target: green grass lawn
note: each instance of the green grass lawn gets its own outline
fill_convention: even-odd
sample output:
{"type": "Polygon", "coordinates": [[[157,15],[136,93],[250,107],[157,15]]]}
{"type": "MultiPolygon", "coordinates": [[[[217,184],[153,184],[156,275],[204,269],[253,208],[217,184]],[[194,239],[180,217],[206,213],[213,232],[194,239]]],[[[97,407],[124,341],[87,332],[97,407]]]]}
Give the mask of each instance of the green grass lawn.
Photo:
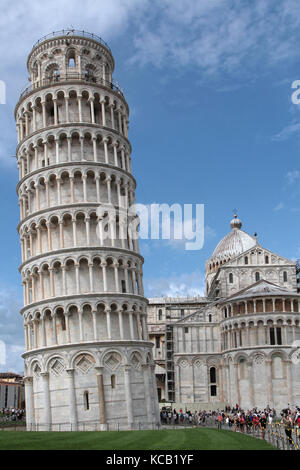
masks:
{"type": "Polygon", "coordinates": [[[86,432],[35,432],[13,431],[4,431],[0,432],[0,450],[44,450],[48,449],[53,450],[270,450],[275,448],[265,441],[259,440],[243,434],[227,431],[205,428],[195,429],[166,430],[154,431],[86,432]]]}

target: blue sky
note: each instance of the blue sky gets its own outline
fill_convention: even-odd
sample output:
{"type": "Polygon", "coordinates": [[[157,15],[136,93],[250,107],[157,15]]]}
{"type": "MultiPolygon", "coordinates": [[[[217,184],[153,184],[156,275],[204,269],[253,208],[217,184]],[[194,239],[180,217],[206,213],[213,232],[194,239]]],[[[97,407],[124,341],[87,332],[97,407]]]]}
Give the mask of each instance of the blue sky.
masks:
{"type": "Polygon", "coordinates": [[[185,251],[182,244],[163,241],[141,241],[140,246],[145,259],[144,280],[146,295],[194,295],[203,293],[204,264],[218,242],[228,232],[233,209],[237,208],[245,230],[251,234],[257,232],[262,245],[289,258],[300,258],[299,220],[300,210],[300,172],[299,163],[300,141],[300,108],[291,102],[292,82],[300,78],[300,12],[297,0],[200,0],[162,0],[42,1],[32,0],[13,2],[4,0],[1,5],[0,32],[0,79],[7,84],[7,105],[0,105],[0,187],[2,206],[0,286],[0,339],[7,343],[8,361],[2,369],[23,370],[19,355],[23,350],[22,322],[18,312],[22,302],[21,284],[18,269],[20,261],[20,247],[16,229],[19,213],[16,195],[17,174],[15,158],[16,137],[13,110],[20,91],[27,83],[26,59],[34,42],[49,32],[71,27],[99,34],[110,45],[116,61],[115,78],[124,90],[131,110],[130,123],[130,138],[133,148],[133,171],[138,183],[137,201],[143,203],[205,203],[205,244],[201,251],[185,251]]]}

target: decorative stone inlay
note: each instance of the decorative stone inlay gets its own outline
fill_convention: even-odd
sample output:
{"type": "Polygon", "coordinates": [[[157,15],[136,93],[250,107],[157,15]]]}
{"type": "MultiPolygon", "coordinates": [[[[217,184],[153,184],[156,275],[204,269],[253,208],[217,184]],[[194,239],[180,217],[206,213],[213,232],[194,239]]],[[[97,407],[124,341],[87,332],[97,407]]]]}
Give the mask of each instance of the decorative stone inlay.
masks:
{"type": "Polygon", "coordinates": [[[61,359],[57,358],[56,358],[52,360],[50,366],[50,371],[52,375],[57,376],[61,376],[63,373],[65,369],[65,367],[64,363],[61,359]]]}
{"type": "Polygon", "coordinates": [[[114,371],[115,370],[117,369],[120,364],[121,360],[119,356],[116,354],[112,353],[105,359],[104,364],[105,366],[114,371]]]}
{"type": "Polygon", "coordinates": [[[204,366],[203,360],[202,362],[200,359],[196,359],[198,360],[195,360],[193,364],[194,364],[195,367],[199,368],[204,366]]]}
{"type": "Polygon", "coordinates": [[[261,354],[257,354],[254,356],[254,360],[255,364],[262,364],[264,361],[264,356],[261,354]]]}
{"type": "Polygon", "coordinates": [[[131,362],[133,366],[136,370],[140,370],[141,366],[140,360],[139,359],[137,355],[135,354],[133,354],[131,360],[131,362]]]}
{"type": "Polygon", "coordinates": [[[179,362],[179,366],[182,368],[188,367],[189,364],[187,360],[184,359],[179,362]]]}
{"type": "Polygon", "coordinates": [[[33,368],[33,373],[36,378],[39,378],[41,375],[41,369],[39,365],[39,364],[36,363],[33,368]]]}
{"type": "Polygon", "coordinates": [[[78,370],[84,374],[85,374],[90,370],[94,363],[92,357],[85,355],[83,355],[78,357],[75,363],[75,369],[78,370]]]}

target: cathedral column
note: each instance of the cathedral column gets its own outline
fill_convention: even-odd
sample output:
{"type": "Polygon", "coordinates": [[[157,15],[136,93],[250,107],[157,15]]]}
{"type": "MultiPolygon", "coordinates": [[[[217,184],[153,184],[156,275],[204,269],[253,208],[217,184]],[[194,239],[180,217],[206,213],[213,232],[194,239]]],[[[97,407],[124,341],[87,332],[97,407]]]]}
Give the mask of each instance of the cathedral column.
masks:
{"type": "Polygon", "coordinates": [[[93,331],[94,341],[96,341],[98,336],[97,333],[97,310],[92,309],[94,310],[92,310],[93,326],[93,331]]]}
{"type": "Polygon", "coordinates": [[[240,392],[239,387],[238,370],[238,364],[234,363],[234,375],[235,393],[237,401],[237,402],[240,406],[240,392]]]}
{"type": "Polygon", "coordinates": [[[42,106],[42,112],[43,128],[47,127],[46,126],[46,102],[44,101],[41,102],[42,106]]]}
{"type": "Polygon", "coordinates": [[[105,136],[103,139],[104,150],[105,160],[106,165],[107,164],[109,164],[108,153],[108,145],[107,147],[108,140],[105,136]]]}
{"type": "Polygon", "coordinates": [[[53,99],[54,111],[54,125],[57,125],[58,123],[58,115],[57,100],[56,98],[53,99]]]}
{"type": "Polygon", "coordinates": [[[97,139],[94,135],[92,138],[93,146],[93,154],[94,162],[97,162],[97,139]]]}
{"type": "Polygon", "coordinates": [[[68,162],[71,162],[72,158],[71,147],[71,136],[67,136],[67,140],[68,154],[68,162]]]}
{"type": "Polygon", "coordinates": [[[58,344],[57,337],[56,320],[56,315],[54,312],[52,315],[52,321],[53,337],[53,345],[57,345],[58,344]]]}
{"type": "Polygon", "coordinates": [[[253,362],[249,361],[247,362],[248,372],[248,378],[249,394],[250,408],[253,408],[255,405],[254,385],[253,370],[253,362]]]}
{"type": "Polygon", "coordinates": [[[105,99],[106,98],[102,97],[100,99],[101,108],[102,120],[102,124],[105,128],[106,127],[106,123],[105,106],[105,99]]]}
{"type": "Polygon", "coordinates": [[[98,392],[99,411],[100,419],[100,429],[104,431],[105,430],[107,430],[106,412],[105,407],[104,383],[103,378],[103,367],[95,367],[96,373],[98,392]]]}
{"type": "Polygon", "coordinates": [[[101,200],[100,197],[100,176],[98,175],[95,176],[96,188],[97,201],[99,204],[101,200]]]}
{"type": "Polygon", "coordinates": [[[45,317],[43,314],[41,318],[42,326],[42,347],[46,347],[47,346],[46,337],[46,332],[45,317]]]}
{"type": "Polygon", "coordinates": [[[107,274],[106,270],[107,264],[106,262],[101,262],[102,271],[103,281],[103,288],[104,292],[107,292],[107,274]]]}
{"type": "Polygon", "coordinates": [[[114,157],[114,163],[117,168],[118,166],[117,150],[118,143],[117,142],[113,142],[112,147],[113,145],[114,157]]]}
{"type": "Polygon", "coordinates": [[[82,97],[80,94],[77,98],[78,104],[78,113],[79,121],[81,124],[82,120],[82,97]]]}
{"type": "Polygon", "coordinates": [[[64,312],[66,327],[66,333],[67,339],[67,343],[71,343],[70,326],[69,318],[70,314],[69,312],[64,312]]]}
{"type": "Polygon", "coordinates": [[[273,402],[272,377],[272,373],[271,369],[272,365],[272,361],[268,359],[266,359],[265,362],[265,374],[267,386],[267,395],[268,403],[271,407],[271,405],[273,402]]]}
{"type": "Polygon", "coordinates": [[[283,362],[285,362],[286,372],[286,376],[287,392],[287,396],[288,402],[291,406],[292,405],[294,404],[293,389],[292,371],[291,368],[291,360],[287,360],[283,362]]]}
{"type": "Polygon", "coordinates": [[[67,369],[66,371],[68,380],[69,398],[69,405],[70,419],[71,431],[77,431],[78,427],[77,408],[76,400],[75,385],[74,376],[75,370],[73,369],[67,369]]]}
{"type": "Polygon", "coordinates": [[[90,290],[91,293],[95,292],[94,291],[94,284],[93,267],[93,263],[89,262],[88,264],[89,274],[90,290]]]}
{"type": "Polygon", "coordinates": [[[94,98],[90,98],[90,103],[91,117],[91,121],[94,125],[95,123],[95,119],[94,104],[94,98]]]}
{"type": "Polygon", "coordinates": [[[68,123],[69,123],[70,119],[69,121],[69,97],[65,97],[65,113],[66,117],[65,122],[68,123]]]}
{"type": "Polygon", "coordinates": [[[32,122],[33,128],[33,132],[37,131],[36,130],[36,107],[34,104],[32,108],[33,118],[32,122]]]}
{"type": "Polygon", "coordinates": [[[78,312],[79,326],[79,330],[80,342],[84,341],[83,340],[83,320],[82,322],[83,311],[79,309],[78,312]]]}
{"type": "Polygon", "coordinates": [[[106,314],[107,330],[108,339],[112,339],[111,322],[111,310],[109,309],[107,309],[105,310],[106,314]]]}
{"type": "Polygon", "coordinates": [[[111,103],[109,105],[111,112],[111,121],[112,129],[116,130],[115,129],[114,111],[114,105],[115,104],[111,103]]]}
{"type": "Polygon", "coordinates": [[[218,372],[219,384],[219,389],[218,393],[219,399],[220,401],[224,401],[224,397],[223,382],[223,371],[224,369],[222,364],[220,364],[218,372]]]}
{"type": "Polygon", "coordinates": [[[34,406],[33,385],[33,377],[29,376],[25,376],[27,377],[24,377],[25,391],[26,409],[26,430],[29,431],[34,431],[35,429],[35,413],[34,406]]]}
{"type": "Polygon", "coordinates": [[[44,405],[43,407],[44,415],[43,426],[44,424],[43,430],[46,431],[50,431],[52,422],[51,417],[50,399],[49,382],[49,372],[45,372],[41,374],[43,381],[43,385],[44,405]]]}
{"type": "Polygon", "coordinates": [[[194,369],[192,361],[190,361],[189,364],[189,376],[190,384],[191,402],[193,403],[195,398],[194,393],[194,369]]]}
{"type": "Polygon", "coordinates": [[[124,381],[126,400],[127,409],[128,423],[128,429],[133,429],[134,419],[133,414],[132,393],[131,389],[130,376],[131,366],[129,365],[125,365],[123,366],[124,376],[124,381]]]}
{"type": "Polygon", "coordinates": [[[133,312],[131,311],[129,311],[129,315],[130,331],[130,339],[133,340],[134,340],[135,334],[134,336],[133,320],[133,312]]]}
{"type": "Polygon", "coordinates": [[[121,340],[125,339],[124,338],[124,334],[123,317],[123,312],[124,311],[120,310],[118,312],[119,323],[120,337],[121,340]]]}
{"type": "Polygon", "coordinates": [[[144,382],[144,393],[146,405],[148,422],[150,424],[152,423],[153,417],[152,403],[150,389],[151,391],[150,385],[149,370],[149,366],[147,363],[143,364],[142,365],[143,374],[144,382]]]}

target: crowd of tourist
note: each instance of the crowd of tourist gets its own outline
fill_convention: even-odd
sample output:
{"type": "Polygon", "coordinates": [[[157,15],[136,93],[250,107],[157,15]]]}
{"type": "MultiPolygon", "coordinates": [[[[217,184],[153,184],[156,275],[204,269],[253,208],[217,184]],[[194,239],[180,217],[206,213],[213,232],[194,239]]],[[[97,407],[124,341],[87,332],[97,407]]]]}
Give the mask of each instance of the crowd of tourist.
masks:
{"type": "Polygon", "coordinates": [[[2,421],[6,422],[11,421],[15,422],[17,421],[21,421],[25,419],[25,411],[24,409],[6,408],[2,408],[0,411],[1,422],[2,421]]]}
{"type": "Polygon", "coordinates": [[[292,432],[294,428],[300,429],[300,410],[297,406],[293,407],[289,406],[276,415],[276,409],[271,409],[268,405],[262,410],[255,408],[248,410],[244,410],[237,404],[234,408],[227,407],[223,410],[210,411],[202,410],[192,412],[188,410],[179,409],[178,413],[175,409],[163,407],[160,414],[162,424],[187,425],[201,426],[210,425],[215,425],[220,429],[230,429],[239,432],[251,433],[252,431],[261,430],[261,437],[264,438],[267,427],[275,423],[284,425],[285,433],[290,443],[292,443],[292,432]]]}

